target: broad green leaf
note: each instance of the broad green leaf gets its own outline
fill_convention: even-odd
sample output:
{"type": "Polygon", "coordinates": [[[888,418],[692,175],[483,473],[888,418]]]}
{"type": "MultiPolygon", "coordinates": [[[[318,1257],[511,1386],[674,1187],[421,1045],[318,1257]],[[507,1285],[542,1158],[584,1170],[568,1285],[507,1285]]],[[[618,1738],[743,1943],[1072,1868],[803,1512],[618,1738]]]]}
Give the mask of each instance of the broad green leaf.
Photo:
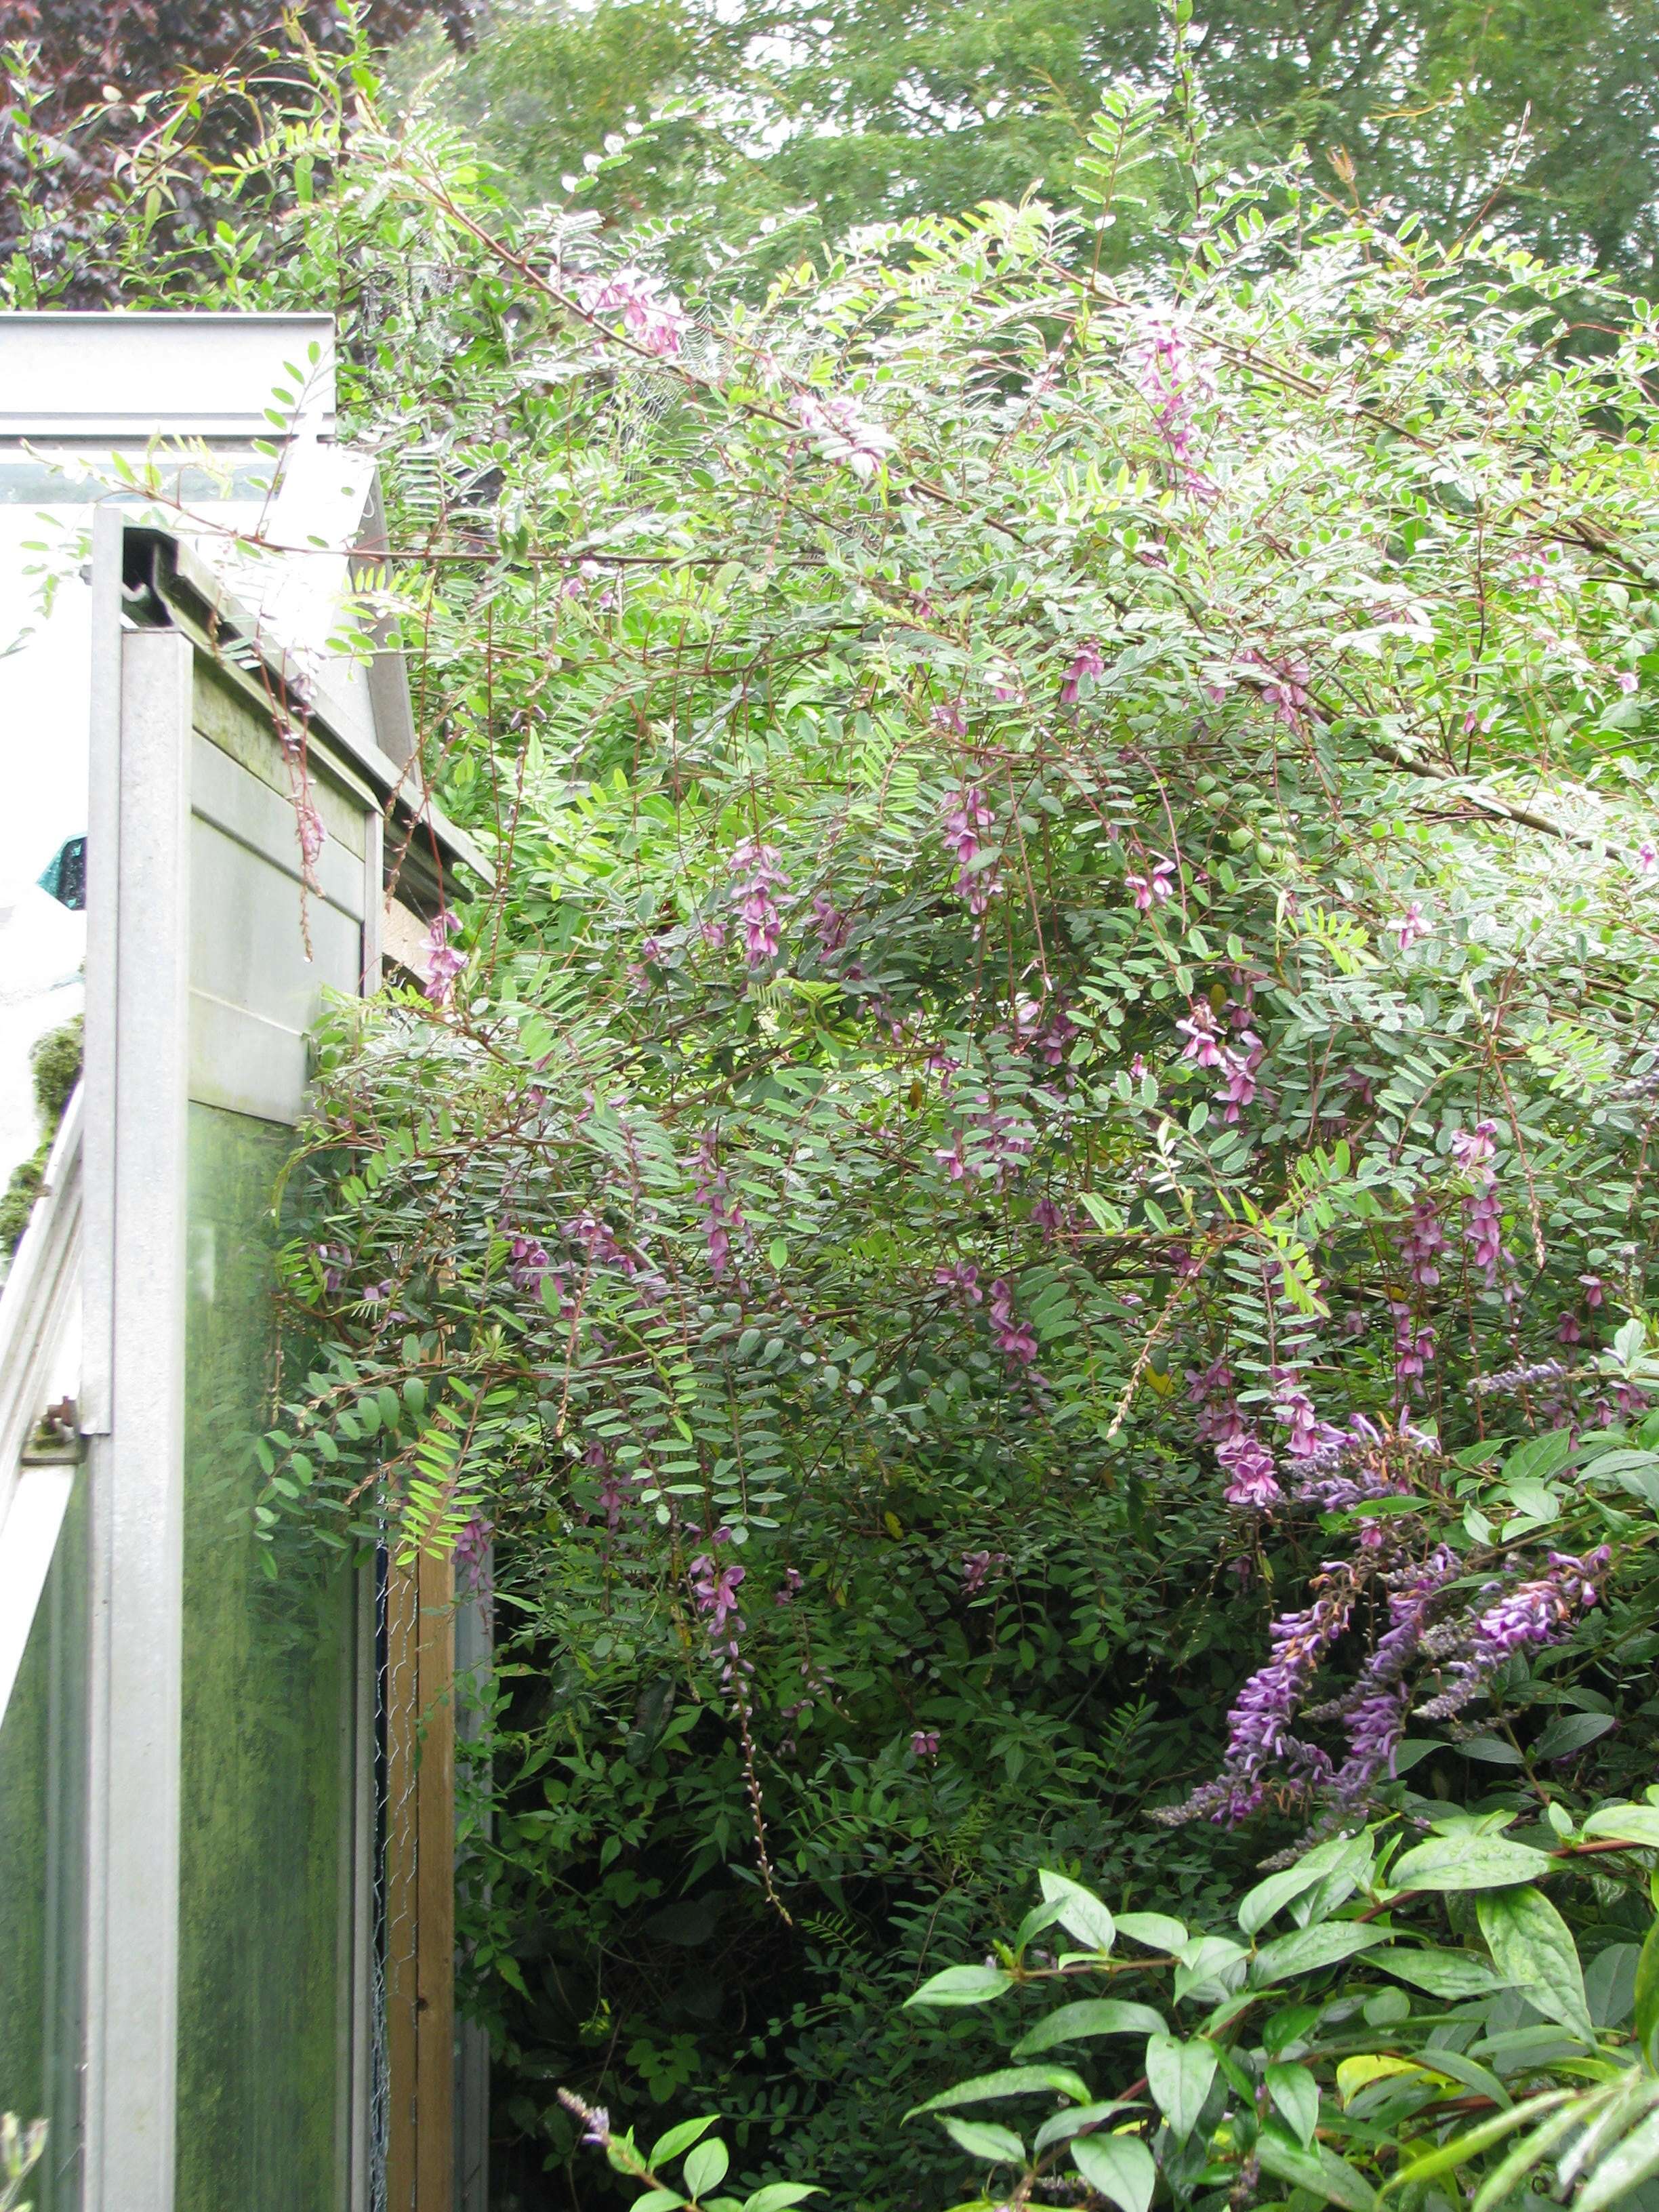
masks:
{"type": "Polygon", "coordinates": [[[1573,1455],[1574,1441],[1570,1431],[1553,1430],[1524,1442],[1504,1462],[1501,1473],[1505,1482],[1540,1481],[1559,1472],[1573,1455]]]}
{"type": "Polygon", "coordinates": [[[1255,2148],[1262,2169],[1277,2178],[1345,2208],[1345,2212],[1370,2212],[1376,2202],[1376,2191],[1351,2165],[1322,2146],[1305,2148],[1271,2123],[1261,2129],[1255,2148]]]}
{"type": "Polygon", "coordinates": [[[1096,2036],[1127,2033],[1160,2033],[1165,2032],[1165,2021],[1155,2009],[1135,2002],[1109,1999],[1082,2000],[1061,2007],[1041,2021],[1014,2045],[1012,2055],[1019,2059],[1060,2043],[1096,2036]]]}
{"type": "Polygon", "coordinates": [[[1434,1836],[1405,1854],[1389,1869],[1389,1881],[1395,1890],[1470,1891],[1505,1887],[1535,1880],[1553,1871],[1553,1863],[1546,1854],[1495,1834],[1434,1836]]]}
{"type": "Polygon", "coordinates": [[[1586,1965],[1584,1972],[1586,1997],[1592,2021],[1599,2027],[1619,2026],[1629,2016],[1633,2007],[1636,1974],[1642,1948],[1633,1943],[1613,1943],[1604,1948],[1586,1965]]]}
{"type": "Polygon", "coordinates": [[[1025,2165],[1024,2140],[1012,2130],[994,2124],[948,2118],[940,2122],[951,2136],[969,2156],[994,2164],[1025,2165]]]}
{"type": "Polygon", "coordinates": [[[1644,1941],[1637,1968],[1634,1996],[1634,2027],[1638,2046],[1651,2066],[1659,2063],[1659,1920],[1656,1920],[1644,1941]]]}
{"type": "Polygon", "coordinates": [[[1389,1931],[1351,1922],[1319,1924],[1277,1939],[1261,1948],[1249,1969],[1252,1981],[1259,1985],[1322,1969],[1368,1949],[1387,1944],[1393,1939],[1389,1931]]]}
{"type": "Polygon", "coordinates": [[[659,2168],[670,2160],[687,2149],[709,2128],[717,2124],[718,2115],[712,2115],[683,2122],[666,2132],[651,2150],[649,2163],[654,2168],[659,2168]]]}
{"type": "Polygon", "coordinates": [[[1147,2212],[1156,2183],[1157,2171],[1152,2154],[1145,2143],[1133,2136],[1097,2135],[1074,2140],[1070,2154],[1079,2172],[1092,2188],[1124,2212],[1147,2212]]]}
{"type": "Polygon", "coordinates": [[[1040,1871],[1039,1882],[1044,1900],[1057,1907],[1060,1923],[1087,1950],[1105,1953],[1111,1949],[1116,1932],[1113,1917],[1107,1907],[1086,1888],[1060,1875],[1046,1869],[1040,1871]]]}
{"type": "Polygon", "coordinates": [[[1417,2060],[1389,2054],[1358,2054],[1342,2060],[1336,2069],[1336,2087],[1345,2106],[1357,2095],[1379,2081],[1413,2075],[1427,2076],[1431,2069],[1417,2060]]]}
{"type": "Polygon", "coordinates": [[[1177,1954],[1188,1941],[1186,1925],[1171,1917],[1152,1912],[1133,1912],[1116,1915],[1115,1923],[1118,1933],[1153,1950],[1177,1954]]]}
{"type": "Polygon", "coordinates": [[[1507,2110],[1515,2101],[1495,2073],[1466,2055],[1437,2045],[1432,2056],[1432,2068],[1478,2094],[1489,2098],[1494,2106],[1507,2110]]]}
{"type": "Polygon", "coordinates": [[[1659,1848],[1659,1806],[1625,1804],[1597,1808],[1582,1824],[1585,1837],[1596,1838],[1622,1838],[1642,1846],[1659,1848]]]}
{"type": "Polygon", "coordinates": [[[1218,1936],[1200,1936],[1189,1942],[1182,1954],[1182,1962],[1172,1981],[1172,1995],[1176,2001],[1215,1982],[1227,1987],[1224,1978],[1249,1955],[1244,1948],[1230,1939],[1218,1936]]]}
{"type": "Polygon", "coordinates": [[[1185,2141],[1194,2126],[1214,2077],[1218,2062],[1216,2048],[1200,2039],[1184,2042],[1169,2034],[1150,2035],[1146,2048],[1146,2069],[1149,2089],[1177,2141],[1185,2141]]]}
{"type": "Polygon", "coordinates": [[[690,2196],[696,2198],[704,2196],[724,2179],[729,2166],[729,2153],[723,2142],[716,2138],[701,2142],[688,2154],[682,2169],[685,2189],[690,2196]]]}
{"type": "Polygon", "coordinates": [[[975,2102],[1042,2093],[1063,2094],[1079,2103],[1086,2103],[1091,2094],[1087,2084],[1071,2070],[1054,2066],[1007,2068],[955,2085],[915,2107],[905,2115],[907,2120],[919,2115],[975,2102]]]}
{"type": "Polygon", "coordinates": [[[982,1966],[961,1966],[944,1969],[904,2001],[907,2006],[974,2006],[995,2000],[1012,1986],[1012,1978],[1006,1970],[982,1966]]]}
{"type": "Polygon", "coordinates": [[[1246,1936],[1254,1936],[1283,1906],[1321,1880],[1320,1871],[1309,1869],[1304,1862],[1270,1875],[1246,1893],[1237,1912],[1237,1923],[1246,1936]]]}
{"type": "MultiPolygon", "coordinates": [[[[1543,1730],[1530,1752],[1534,1760],[1550,1760],[1572,1755],[1608,1732],[1615,1723],[1610,1715],[1591,1712],[1577,1712],[1559,1716],[1543,1730]]],[[[1659,1843],[1659,1809],[1648,1808],[1653,1825],[1653,1840],[1659,1843]]]]}
{"type": "Polygon", "coordinates": [[[787,2183],[774,2183],[763,2185],[744,2200],[743,2212],[789,2212],[789,2209],[813,2194],[823,2193],[817,2185],[787,2183]]]}
{"type": "Polygon", "coordinates": [[[1317,2081],[1307,2067],[1283,2062],[1267,2064],[1265,2075],[1266,2086],[1273,2104],[1285,2120],[1304,2149],[1311,2144],[1317,2123],[1320,2099],[1317,2081]]]}
{"type": "Polygon", "coordinates": [[[633,2201],[629,2212],[669,2212],[669,2208],[683,2205],[687,2200],[679,2193],[665,2188],[658,2188],[647,2191],[633,2201]]]}
{"type": "Polygon", "coordinates": [[[1397,1943],[1374,1960],[1376,1966],[1392,1976],[1437,1997],[1455,2001],[1493,1993],[1504,1985],[1485,1961],[1472,1953],[1431,1948],[1409,1948],[1397,1943]]]}
{"type": "Polygon", "coordinates": [[[1460,1754],[1480,1763],[1509,1768],[1519,1768],[1522,1764],[1522,1755],[1516,1747],[1504,1738],[1489,1735],[1467,1737],[1455,1747],[1460,1754]]]}
{"type": "Polygon", "coordinates": [[[1585,1998],[1582,1970],[1572,1936],[1559,1912],[1541,1892],[1531,1886],[1482,1893],[1475,1904],[1480,1924],[1499,1973],[1522,1992],[1534,2008],[1592,2045],[1595,2039],[1585,1998]]]}
{"type": "Polygon", "coordinates": [[[1034,2143],[1034,2154],[1039,2154],[1053,2144],[1069,2138],[1120,2112],[1136,2109],[1138,2100],[1112,2100],[1065,2110],[1053,2116],[1040,2127],[1034,2143]]]}

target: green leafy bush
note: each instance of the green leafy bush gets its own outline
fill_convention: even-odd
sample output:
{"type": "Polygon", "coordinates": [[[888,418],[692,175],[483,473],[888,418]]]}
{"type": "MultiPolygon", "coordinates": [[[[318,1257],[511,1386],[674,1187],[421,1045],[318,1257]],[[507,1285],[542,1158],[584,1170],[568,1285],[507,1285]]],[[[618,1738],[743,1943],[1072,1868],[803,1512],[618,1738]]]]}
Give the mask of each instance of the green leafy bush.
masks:
{"type": "MultiPolygon", "coordinates": [[[[493,1535],[499,1641],[468,1868],[471,2004],[492,2025],[510,2128],[503,2192],[534,2203],[577,2135],[554,2084],[619,2114],[722,2106],[741,2151],[871,2205],[933,2202],[949,2147],[896,2150],[899,2121],[979,2028],[898,2001],[1054,1866],[1138,1911],[1212,1930],[1251,1862],[1399,1818],[1547,1820],[1564,1772],[1582,1809],[1651,1772],[1650,1155],[1655,1089],[1650,695],[1659,672],[1650,311],[1600,293],[1611,349],[1593,366],[1563,358],[1572,277],[1478,241],[1449,254],[1309,203],[1295,173],[1243,180],[1189,161],[1182,229],[1158,281],[1103,276],[1088,235],[1037,204],[873,232],[745,305],[743,270],[695,311],[578,218],[512,223],[471,166],[424,123],[399,143],[337,102],[316,125],[339,184],[258,295],[345,301],[355,417],[396,490],[395,556],[368,596],[411,655],[430,775],[501,861],[497,891],[433,923],[428,987],[343,1017],[322,1060],[312,1225],[286,1264],[319,1353],[263,1442],[266,1516],[297,1511],[332,1542],[455,1546],[471,1571],[493,1535]]],[[[1127,94],[1096,129],[1086,178],[1105,211],[1170,151],[1127,94]]],[[[1195,1994],[1177,2040],[1233,2047],[1195,1994]]]]}

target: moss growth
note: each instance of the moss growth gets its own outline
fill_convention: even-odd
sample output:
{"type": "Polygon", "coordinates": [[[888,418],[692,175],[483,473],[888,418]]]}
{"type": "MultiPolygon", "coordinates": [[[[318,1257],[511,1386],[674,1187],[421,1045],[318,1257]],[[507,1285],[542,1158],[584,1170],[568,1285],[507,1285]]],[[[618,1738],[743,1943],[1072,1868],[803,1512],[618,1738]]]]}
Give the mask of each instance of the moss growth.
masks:
{"type": "Polygon", "coordinates": [[[3,1194],[0,1194],[0,1255],[12,1255],[21,1241],[42,1183],[50,1152],[82,1066],[82,1018],[78,1014],[65,1024],[40,1036],[31,1049],[33,1093],[43,1135],[35,1153],[15,1168],[3,1194]]]}

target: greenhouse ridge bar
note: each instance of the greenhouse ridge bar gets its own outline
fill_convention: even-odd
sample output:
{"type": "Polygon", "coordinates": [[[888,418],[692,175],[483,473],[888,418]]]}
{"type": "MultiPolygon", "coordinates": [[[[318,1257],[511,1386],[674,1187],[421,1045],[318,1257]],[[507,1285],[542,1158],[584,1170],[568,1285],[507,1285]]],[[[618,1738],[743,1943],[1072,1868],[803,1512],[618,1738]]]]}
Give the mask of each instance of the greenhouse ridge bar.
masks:
{"type": "Polygon", "coordinates": [[[258,1553],[246,1470],[276,1351],[271,1198],[307,1095],[309,1036],[324,997],[378,988],[385,946],[417,963],[431,916],[488,878],[483,863],[421,789],[398,658],[332,644],[380,524],[373,466],[333,442],[332,329],[317,317],[17,316],[0,319],[0,535],[20,651],[0,665],[0,710],[46,762],[21,781],[7,866],[17,891],[0,934],[31,981],[0,1041],[15,1086],[33,1045],[76,1011],[84,929],[84,1069],[0,1304],[0,1938],[8,1963],[0,2106],[49,2118],[49,2151],[33,2181],[41,2212],[443,2206],[475,2202],[481,2148],[456,2135],[447,1897],[453,1838],[448,1701],[457,1624],[447,1571],[332,1568],[284,1540],[274,1581],[258,1553]],[[58,595],[45,617],[31,606],[31,543],[57,537],[58,595]],[[273,406],[285,419],[275,459],[258,448],[273,406]]]}

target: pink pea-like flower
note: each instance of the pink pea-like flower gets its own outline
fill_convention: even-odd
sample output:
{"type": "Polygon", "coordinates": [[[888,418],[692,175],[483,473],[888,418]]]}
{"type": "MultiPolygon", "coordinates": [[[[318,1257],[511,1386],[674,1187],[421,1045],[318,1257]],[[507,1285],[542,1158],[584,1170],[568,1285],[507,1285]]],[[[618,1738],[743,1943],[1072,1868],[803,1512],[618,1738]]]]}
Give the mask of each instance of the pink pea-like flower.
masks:
{"type": "Polygon", "coordinates": [[[1638,848],[1638,872],[1644,876],[1652,873],[1659,865],[1659,850],[1650,838],[1644,838],[1638,848]]]}
{"type": "Polygon", "coordinates": [[[1060,686],[1060,697],[1061,704],[1076,704],[1082,683],[1085,679],[1098,679],[1104,672],[1104,662],[1097,642],[1089,641],[1077,651],[1069,665],[1060,686]]]}
{"type": "Polygon", "coordinates": [[[939,1749],[939,1736],[938,1731],[919,1729],[911,1734],[910,1747],[913,1755],[919,1759],[931,1759],[937,1756],[939,1749]]]}
{"type": "Polygon", "coordinates": [[[1408,902],[1405,914],[1387,925],[1395,934],[1399,950],[1407,951],[1413,943],[1427,938],[1431,933],[1430,925],[1425,918],[1423,908],[1418,901],[1408,902]]]}
{"type": "Polygon", "coordinates": [[[1639,678],[1633,671],[1624,671],[1620,672],[1616,679],[1619,690],[1625,696],[1633,695],[1639,690],[1639,678]]]}
{"type": "Polygon", "coordinates": [[[462,925],[456,915],[446,909],[434,918],[428,929],[425,951],[426,978],[424,994],[430,1002],[441,1007],[449,1004],[456,981],[467,964],[467,956],[456,951],[448,941],[450,934],[459,930],[462,925]]]}

